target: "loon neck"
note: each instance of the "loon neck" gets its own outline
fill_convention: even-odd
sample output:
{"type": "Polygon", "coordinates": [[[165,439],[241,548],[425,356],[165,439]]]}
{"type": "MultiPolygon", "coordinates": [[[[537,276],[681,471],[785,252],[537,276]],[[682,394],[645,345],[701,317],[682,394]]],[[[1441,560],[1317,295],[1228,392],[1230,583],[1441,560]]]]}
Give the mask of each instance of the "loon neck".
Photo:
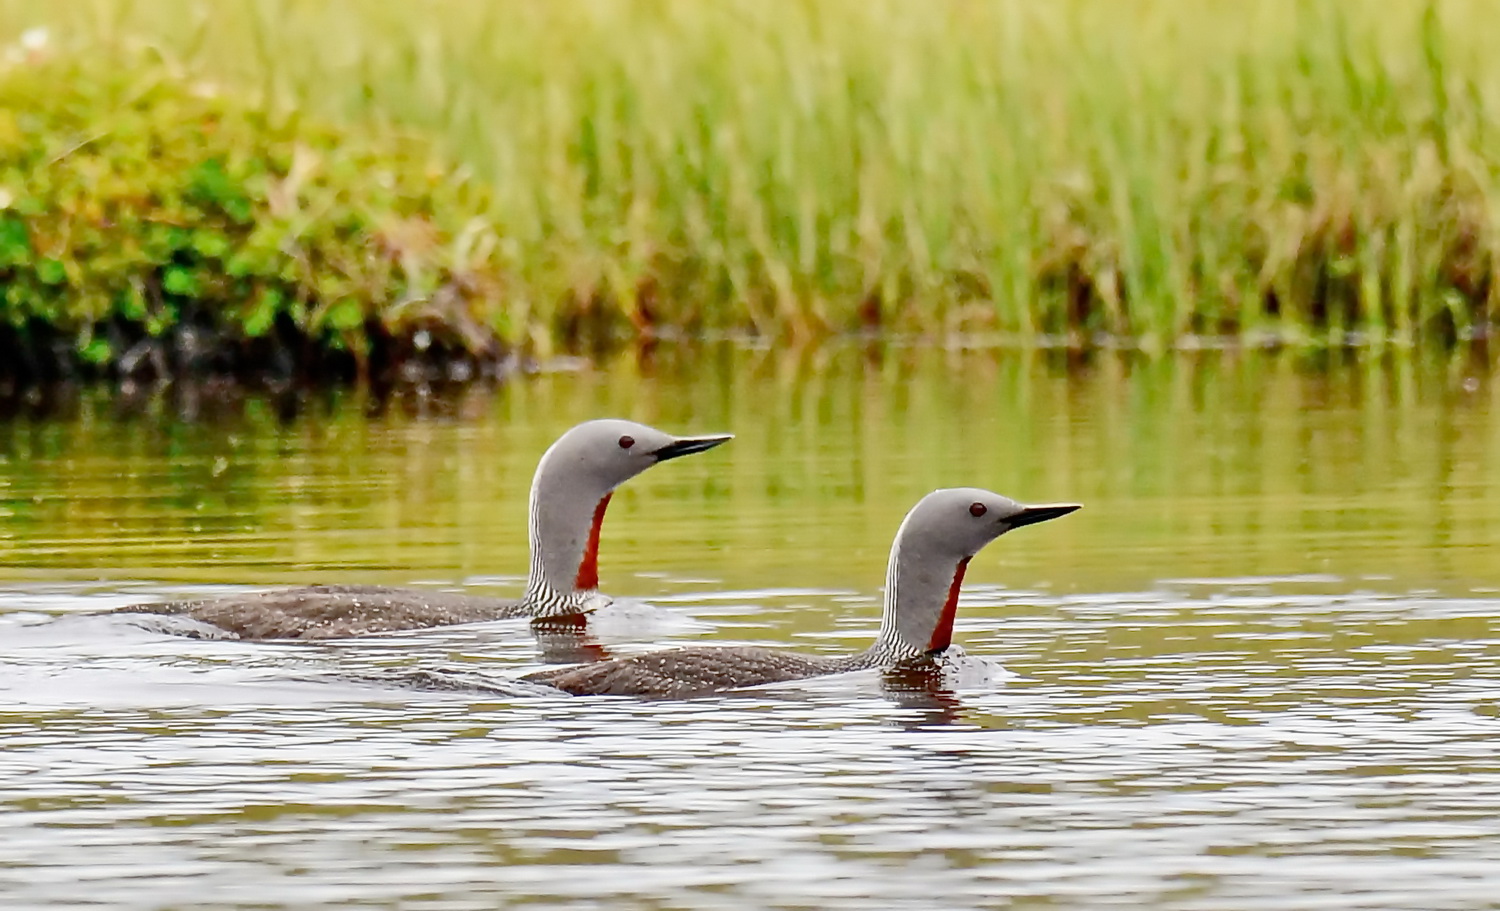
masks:
{"type": "Polygon", "coordinates": [[[528,532],[530,551],[529,575],[522,603],[534,617],[558,616],[586,612],[608,603],[608,599],[598,593],[598,552],[603,521],[613,491],[590,495],[549,472],[549,459],[545,455],[533,483],[528,507],[528,532]]]}
{"type": "Polygon", "coordinates": [[[875,663],[888,666],[943,652],[951,644],[959,594],[970,557],[927,552],[917,544],[903,544],[903,535],[898,531],[889,560],[880,630],[875,643],[866,654],[875,663]]]}

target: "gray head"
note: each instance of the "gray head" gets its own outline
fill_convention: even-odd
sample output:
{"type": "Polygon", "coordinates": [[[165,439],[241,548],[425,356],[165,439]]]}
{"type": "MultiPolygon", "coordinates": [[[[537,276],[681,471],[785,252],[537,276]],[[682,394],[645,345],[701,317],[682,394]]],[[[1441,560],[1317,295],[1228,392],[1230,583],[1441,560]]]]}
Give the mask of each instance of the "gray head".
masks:
{"type": "Polygon", "coordinates": [[[578,612],[607,601],[593,594],[597,588],[597,551],[603,518],[610,496],[619,485],[655,465],[677,457],[709,450],[733,438],[729,434],[677,437],[640,423],[618,419],[600,419],[579,424],[560,436],[542,456],[533,479],[529,504],[530,572],[525,599],[535,616],[551,616],[578,612]]]}
{"type": "Polygon", "coordinates": [[[1063,516],[1080,508],[1077,504],[1024,505],[988,490],[976,488],[957,488],[932,491],[910,510],[898,530],[890,554],[881,631],[875,649],[881,659],[893,662],[939,652],[950,645],[959,589],[969,560],[990,542],[1013,529],[1063,516]]]}

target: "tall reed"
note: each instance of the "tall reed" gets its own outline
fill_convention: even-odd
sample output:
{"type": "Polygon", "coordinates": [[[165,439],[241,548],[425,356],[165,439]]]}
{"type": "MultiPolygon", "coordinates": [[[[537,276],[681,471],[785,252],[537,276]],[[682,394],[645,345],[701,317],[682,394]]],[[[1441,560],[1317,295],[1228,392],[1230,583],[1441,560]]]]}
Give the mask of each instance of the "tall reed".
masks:
{"type": "Polygon", "coordinates": [[[541,337],[623,327],[800,334],[861,328],[1016,337],[1122,335],[1164,345],[1190,334],[1264,334],[1300,342],[1466,336],[1500,319],[1495,276],[1500,58],[1487,47],[1493,5],[1482,0],[1262,0],[1249,4],[1186,0],[920,3],[903,0],[598,0],[540,3],[374,0],[99,0],[89,3],[0,0],[0,39],[46,24],[58,42],[93,43],[133,34],[292,117],[301,112],[429,131],[496,188],[491,216],[506,243],[510,320],[541,337]]]}

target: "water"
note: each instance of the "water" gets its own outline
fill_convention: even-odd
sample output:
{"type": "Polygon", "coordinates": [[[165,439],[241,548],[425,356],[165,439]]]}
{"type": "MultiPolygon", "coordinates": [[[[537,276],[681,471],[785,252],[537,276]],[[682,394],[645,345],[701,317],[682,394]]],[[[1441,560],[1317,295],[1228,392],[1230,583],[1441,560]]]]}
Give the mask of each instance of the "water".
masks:
{"type": "Polygon", "coordinates": [[[559,906],[671,908],[1491,908],[1500,892],[1500,544],[1500,386],[1485,358],[1307,359],[1284,355],[1060,358],[979,352],[838,348],[806,353],[722,349],[619,358],[590,373],[545,375],[495,392],[377,402],[350,391],[291,403],[160,396],[124,403],[93,394],[15,410],[0,426],[0,894],[11,908],[470,908],[559,906]],[[605,529],[601,574],[609,592],[658,605],[587,640],[536,637],[516,621],[307,646],[192,640],[87,613],[144,599],[310,580],[373,581],[516,593],[524,569],[523,502],[536,456],[562,428],[596,414],[622,414],[680,431],[735,430],[732,445],[647,472],[616,495],[605,529]],[[902,690],[868,672],[683,703],[494,697],[404,689],[393,681],[415,669],[510,678],[542,662],[698,641],[769,643],[830,652],[861,649],[873,634],[888,540],[904,511],[928,488],[975,483],[1027,500],[1081,500],[1084,512],[1003,538],[972,562],[956,635],[966,651],[1012,672],[931,691],[902,690]]]}

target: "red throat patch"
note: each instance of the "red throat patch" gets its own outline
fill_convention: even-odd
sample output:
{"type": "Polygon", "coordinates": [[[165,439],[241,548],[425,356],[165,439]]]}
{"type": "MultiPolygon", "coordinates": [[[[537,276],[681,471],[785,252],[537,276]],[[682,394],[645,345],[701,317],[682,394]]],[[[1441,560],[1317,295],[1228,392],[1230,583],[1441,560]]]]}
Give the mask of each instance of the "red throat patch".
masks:
{"type": "Polygon", "coordinates": [[[951,643],[952,635],[960,589],[970,558],[966,558],[958,564],[940,616],[927,646],[929,652],[945,650],[951,643]]]}
{"type": "Polygon", "coordinates": [[[604,496],[596,506],[589,535],[575,580],[575,590],[584,591],[591,591],[598,588],[598,551],[603,519],[613,493],[604,496]]]}

